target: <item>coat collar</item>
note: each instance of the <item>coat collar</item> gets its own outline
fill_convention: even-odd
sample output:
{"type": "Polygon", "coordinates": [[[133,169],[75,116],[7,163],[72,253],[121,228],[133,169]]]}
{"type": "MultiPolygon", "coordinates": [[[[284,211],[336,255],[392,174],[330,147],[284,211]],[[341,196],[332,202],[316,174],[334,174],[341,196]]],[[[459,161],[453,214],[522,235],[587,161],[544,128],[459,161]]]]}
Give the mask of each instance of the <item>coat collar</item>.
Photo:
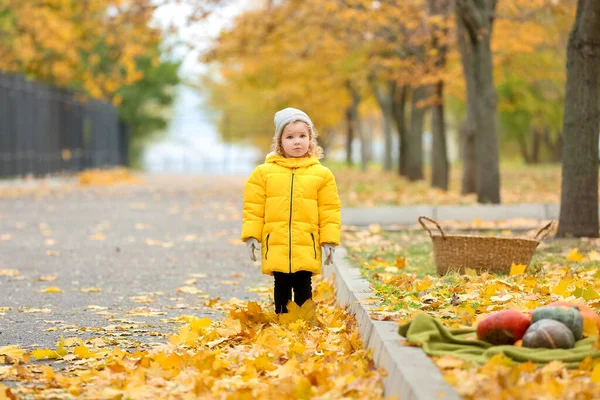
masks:
{"type": "Polygon", "coordinates": [[[313,156],[308,157],[294,158],[286,158],[278,154],[272,152],[267,155],[265,162],[268,163],[272,163],[288,168],[297,168],[308,167],[316,164],[320,164],[317,158],[313,156]]]}

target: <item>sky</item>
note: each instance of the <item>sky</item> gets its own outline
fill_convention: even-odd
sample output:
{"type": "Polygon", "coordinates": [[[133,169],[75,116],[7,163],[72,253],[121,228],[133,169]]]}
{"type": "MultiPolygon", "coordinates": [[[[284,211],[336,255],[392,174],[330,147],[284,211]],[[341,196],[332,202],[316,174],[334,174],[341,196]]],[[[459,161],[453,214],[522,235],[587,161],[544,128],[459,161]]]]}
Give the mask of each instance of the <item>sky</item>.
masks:
{"type": "Polygon", "coordinates": [[[180,36],[185,39],[191,41],[196,44],[197,49],[193,51],[181,48],[175,52],[176,56],[183,58],[183,63],[180,71],[183,77],[192,77],[198,73],[204,71],[204,66],[197,61],[201,51],[207,49],[213,40],[219,33],[224,28],[231,26],[235,16],[239,14],[250,7],[250,0],[230,0],[228,5],[220,8],[213,13],[207,20],[200,23],[196,23],[190,26],[186,26],[185,19],[191,12],[190,6],[171,4],[167,6],[163,6],[156,10],[154,16],[157,23],[164,27],[172,23],[179,27],[180,36]]]}
{"type": "MultiPolygon", "coordinates": [[[[257,149],[242,145],[233,145],[221,143],[214,117],[204,106],[202,92],[181,85],[178,89],[172,112],[172,118],[165,138],[147,148],[144,157],[144,166],[147,171],[157,173],[225,174],[248,174],[256,164],[257,160],[263,157],[257,149]]],[[[196,82],[200,73],[205,72],[205,67],[197,61],[201,50],[205,50],[224,27],[230,26],[235,16],[248,7],[249,0],[233,0],[230,5],[219,10],[204,23],[189,27],[185,26],[185,18],[191,12],[188,7],[181,5],[172,5],[158,9],[154,16],[163,27],[174,21],[180,28],[180,34],[187,40],[192,40],[198,49],[191,51],[186,49],[177,53],[183,60],[180,74],[185,81],[196,82]]]]}

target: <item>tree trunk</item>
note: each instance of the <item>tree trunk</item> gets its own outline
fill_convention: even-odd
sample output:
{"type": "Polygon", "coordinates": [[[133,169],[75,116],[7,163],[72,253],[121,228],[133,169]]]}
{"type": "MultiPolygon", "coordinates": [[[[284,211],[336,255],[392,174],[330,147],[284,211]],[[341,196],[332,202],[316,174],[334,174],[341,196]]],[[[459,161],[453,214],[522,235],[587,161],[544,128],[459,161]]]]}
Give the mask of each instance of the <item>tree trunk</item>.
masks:
{"type": "Polygon", "coordinates": [[[542,133],[540,129],[543,129],[541,128],[534,128],[532,131],[532,141],[530,158],[530,162],[533,164],[538,164],[540,161],[540,153],[541,137],[542,133]]]}
{"type": "Polygon", "coordinates": [[[407,168],[406,164],[407,156],[407,136],[406,131],[405,108],[408,89],[405,85],[400,87],[396,86],[395,87],[393,98],[393,114],[399,139],[398,143],[399,145],[399,152],[398,150],[399,160],[398,166],[399,168],[399,176],[407,176],[407,168]]]}
{"type": "MultiPolygon", "coordinates": [[[[471,113],[472,119],[467,117],[467,123],[474,122],[473,128],[468,127],[467,132],[474,132],[475,162],[475,184],[479,203],[500,203],[500,181],[498,140],[496,130],[496,123],[497,101],[493,79],[493,73],[492,52],[490,47],[495,8],[498,0],[483,0],[476,2],[472,0],[456,0],[456,13],[459,36],[459,45],[467,87],[467,114],[471,113]]],[[[465,149],[465,156],[471,155],[470,149],[465,149]]],[[[464,144],[470,147],[471,141],[466,139],[464,144]]]]}
{"type": "Polygon", "coordinates": [[[521,155],[526,164],[530,164],[531,160],[530,155],[528,149],[527,142],[526,138],[524,134],[520,134],[517,139],[518,144],[521,155]]]}
{"type": "Polygon", "coordinates": [[[384,171],[392,171],[392,131],[393,109],[393,102],[392,98],[395,88],[395,82],[391,81],[386,82],[385,89],[379,84],[374,73],[369,78],[370,83],[374,94],[382,113],[383,121],[384,147],[384,171]]]}
{"type": "Polygon", "coordinates": [[[542,140],[545,146],[548,150],[550,154],[550,162],[561,162],[562,146],[562,133],[558,132],[557,137],[554,141],[550,138],[550,130],[547,128],[545,128],[542,140]]]}
{"type": "Polygon", "coordinates": [[[461,194],[465,195],[477,192],[476,191],[476,174],[475,151],[475,127],[471,117],[472,115],[467,109],[467,115],[461,124],[460,131],[463,166],[463,171],[461,183],[461,194]]]}
{"type": "Polygon", "coordinates": [[[361,123],[361,129],[359,130],[361,137],[361,167],[362,171],[367,171],[369,162],[372,160],[372,127],[369,119],[363,118],[360,123],[361,123]]]}
{"type": "Polygon", "coordinates": [[[546,128],[534,127],[529,135],[525,135],[524,133],[519,134],[517,140],[522,157],[526,164],[538,164],[540,161],[540,152],[542,141],[543,132],[541,131],[546,128]],[[528,142],[528,137],[531,136],[531,143],[528,142]]]}
{"type": "Polygon", "coordinates": [[[565,96],[565,108],[563,126],[562,180],[559,225],[557,237],[599,237],[598,192],[598,147],[600,120],[600,0],[578,0],[576,18],[570,34],[567,49],[567,76],[565,96]]]}
{"type": "MultiPolygon", "coordinates": [[[[431,154],[432,162],[432,186],[448,191],[449,167],[447,152],[444,107],[444,82],[441,80],[434,85],[434,96],[436,100],[431,112],[432,136],[432,150],[431,154]]],[[[430,15],[443,18],[444,24],[440,26],[434,25],[432,32],[432,47],[437,50],[437,58],[435,62],[435,66],[437,70],[443,70],[446,66],[447,45],[449,33],[450,0],[429,0],[430,15]]]]}
{"type": "Polygon", "coordinates": [[[457,8],[457,25],[458,43],[462,61],[463,69],[463,73],[465,78],[467,94],[466,115],[460,126],[460,141],[461,155],[463,162],[463,168],[461,184],[461,194],[466,195],[476,192],[476,173],[475,150],[475,137],[476,123],[475,119],[474,102],[469,100],[475,97],[475,85],[474,80],[471,44],[468,39],[464,24],[458,14],[457,8]]]}
{"type": "Polygon", "coordinates": [[[444,190],[448,190],[449,170],[449,166],[447,154],[443,97],[443,82],[441,81],[435,85],[435,94],[437,101],[433,107],[431,116],[432,132],[432,149],[431,153],[432,161],[432,186],[444,190]]]}
{"type": "Polygon", "coordinates": [[[353,162],[352,149],[352,145],[354,138],[354,128],[352,110],[351,106],[346,108],[346,126],[347,130],[346,141],[346,163],[348,167],[352,167],[353,162]]]}
{"type": "Polygon", "coordinates": [[[352,119],[352,124],[354,128],[354,131],[357,135],[360,141],[361,149],[360,153],[361,155],[361,169],[364,173],[367,169],[368,157],[369,152],[368,151],[369,144],[363,128],[361,125],[361,121],[359,112],[360,96],[356,89],[349,83],[347,85],[351,98],[351,105],[350,107],[352,119]]]}
{"type": "Polygon", "coordinates": [[[411,114],[410,129],[407,136],[407,146],[409,151],[407,151],[407,176],[410,181],[420,180],[424,179],[423,166],[423,160],[422,137],[423,125],[426,108],[418,104],[423,102],[429,95],[428,87],[424,86],[420,86],[413,91],[411,102],[411,114]]]}
{"type": "Polygon", "coordinates": [[[392,113],[391,108],[383,114],[383,118],[384,128],[383,126],[384,134],[384,171],[391,171],[393,167],[392,154],[392,147],[393,143],[392,139],[393,132],[392,123],[393,117],[392,113]]]}

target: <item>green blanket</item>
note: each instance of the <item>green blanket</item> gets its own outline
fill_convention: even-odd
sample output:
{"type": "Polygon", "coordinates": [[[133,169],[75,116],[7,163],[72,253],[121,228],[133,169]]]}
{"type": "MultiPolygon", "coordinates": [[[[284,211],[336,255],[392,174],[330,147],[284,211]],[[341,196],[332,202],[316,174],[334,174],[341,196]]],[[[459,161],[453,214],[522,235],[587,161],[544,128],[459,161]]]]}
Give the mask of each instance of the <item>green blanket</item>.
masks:
{"type": "Polygon", "coordinates": [[[575,368],[588,354],[595,358],[600,357],[600,351],[595,349],[593,345],[597,338],[588,338],[577,341],[574,349],[562,349],[526,348],[509,345],[495,346],[483,341],[477,340],[475,329],[468,328],[462,329],[450,329],[445,327],[437,320],[425,312],[421,312],[410,321],[399,326],[399,334],[411,342],[419,343],[426,354],[433,356],[439,356],[450,355],[462,358],[467,361],[482,364],[495,355],[501,353],[517,362],[523,362],[530,361],[536,363],[546,363],[554,360],[561,361],[571,368],[575,368]]]}

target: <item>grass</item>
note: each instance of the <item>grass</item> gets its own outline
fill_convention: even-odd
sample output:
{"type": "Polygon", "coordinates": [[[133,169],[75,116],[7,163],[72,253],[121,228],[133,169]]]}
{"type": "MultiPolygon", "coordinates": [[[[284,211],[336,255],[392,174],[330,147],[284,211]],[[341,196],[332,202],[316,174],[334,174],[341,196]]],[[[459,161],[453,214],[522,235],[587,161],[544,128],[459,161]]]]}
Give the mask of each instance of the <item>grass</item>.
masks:
{"type": "MultiPolygon", "coordinates": [[[[441,277],[436,275],[431,240],[426,233],[409,229],[396,232],[383,232],[373,225],[369,230],[346,231],[342,240],[349,249],[351,261],[369,281],[377,299],[368,299],[372,319],[393,321],[401,323],[411,320],[416,314],[424,311],[449,328],[474,328],[483,317],[500,310],[513,309],[526,313],[557,300],[586,304],[593,309],[600,310],[600,239],[547,239],[542,242],[525,272],[511,275],[499,275],[469,271],[464,274],[451,273],[441,277]]],[[[508,398],[538,399],[543,398],[599,398],[598,383],[600,376],[600,360],[589,356],[578,364],[577,368],[568,369],[566,364],[559,361],[537,364],[515,362],[499,353],[482,366],[449,354],[442,356],[430,356],[441,372],[445,380],[462,396],[469,399],[508,398]],[[561,385],[551,385],[559,380],[561,385]]],[[[478,231],[477,234],[492,234],[496,236],[517,236],[513,231],[498,230],[478,231]]],[[[584,326],[584,334],[591,338],[599,335],[594,321],[584,326]]],[[[400,340],[411,346],[416,344],[400,340]]]]}
{"type": "MultiPolygon", "coordinates": [[[[451,273],[439,278],[436,272],[431,239],[421,231],[407,230],[392,232],[363,230],[344,232],[344,243],[350,248],[349,255],[352,264],[361,269],[361,273],[368,279],[381,302],[380,310],[386,315],[393,315],[399,312],[398,317],[404,317],[419,309],[423,309],[422,295],[430,293],[423,282],[433,281],[435,287],[446,289],[446,294],[441,296],[440,309],[449,303],[454,293],[459,293],[465,281],[464,275],[451,273]]],[[[525,273],[538,278],[542,284],[555,285],[545,277],[549,269],[566,268],[570,270],[583,270],[599,266],[600,262],[593,260],[574,261],[569,259],[569,252],[575,249],[585,255],[600,248],[600,240],[582,239],[547,239],[540,244],[525,273]]],[[[517,235],[509,230],[500,231],[482,231],[477,234],[513,237],[517,235]]],[[[473,298],[468,300],[474,310],[483,304],[473,298]]],[[[504,275],[489,275],[498,279],[505,279],[504,275]]],[[[600,290],[600,279],[598,285],[600,290]]]]}

